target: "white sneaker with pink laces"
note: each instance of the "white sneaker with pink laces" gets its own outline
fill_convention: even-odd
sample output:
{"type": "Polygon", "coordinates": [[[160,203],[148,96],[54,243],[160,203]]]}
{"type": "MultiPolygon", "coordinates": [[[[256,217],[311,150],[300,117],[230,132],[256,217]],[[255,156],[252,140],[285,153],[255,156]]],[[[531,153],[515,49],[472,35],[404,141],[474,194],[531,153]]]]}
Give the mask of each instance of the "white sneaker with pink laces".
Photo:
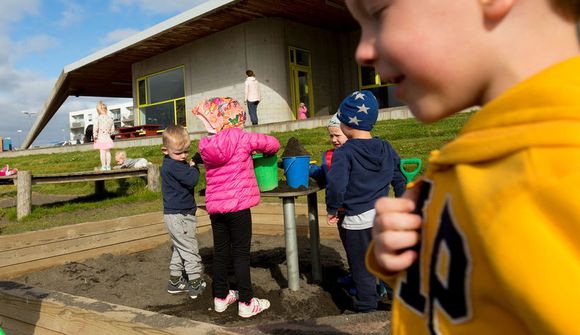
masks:
{"type": "Polygon", "coordinates": [[[240,317],[247,318],[254,316],[262,312],[270,307],[270,302],[266,299],[252,298],[248,304],[241,302],[238,303],[239,310],[238,314],[240,317]]]}
{"type": "Polygon", "coordinates": [[[224,312],[227,308],[230,305],[237,301],[239,297],[238,291],[230,290],[227,296],[223,299],[222,299],[215,297],[214,300],[214,310],[219,313],[224,312]]]}

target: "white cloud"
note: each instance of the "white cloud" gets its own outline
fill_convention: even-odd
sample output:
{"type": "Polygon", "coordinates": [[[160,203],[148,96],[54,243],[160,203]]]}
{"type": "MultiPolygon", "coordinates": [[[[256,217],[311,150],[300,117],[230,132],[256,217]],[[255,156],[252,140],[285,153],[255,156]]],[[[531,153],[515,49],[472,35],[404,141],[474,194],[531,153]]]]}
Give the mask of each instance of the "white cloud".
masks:
{"type": "Polygon", "coordinates": [[[19,42],[13,43],[13,47],[10,52],[16,57],[26,55],[32,53],[41,53],[49,49],[56,47],[60,44],[59,40],[51,36],[47,35],[36,35],[19,42]]]}
{"type": "Polygon", "coordinates": [[[21,70],[17,71],[4,65],[0,67],[0,92],[0,111],[7,122],[0,123],[0,133],[2,137],[11,136],[15,138],[17,129],[23,130],[23,137],[28,131],[37,115],[29,119],[20,112],[24,110],[39,113],[47,97],[54,82],[54,78],[43,78],[34,72],[21,70]]]}
{"type": "Polygon", "coordinates": [[[122,40],[139,32],[139,30],[128,28],[124,28],[126,29],[119,29],[109,32],[105,37],[100,39],[101,43],[104,45],[110,45],[122,40]]]}
{"type": "Polygon", "coordinates": [[[111,10],[116,11],[120,11],[125,10],[129,7],[135,7],[144,12],[150,14],[154,14],[161,13],[165,14],[170,13],[178,13],[192,8],[208,0],[174,0],[170,1],[148,0],[111,0],[110,5],[111,10]]]}
{"type": "Polygon", "coordinates": [[[39,110],[43,103],[43,97],[47,97],[55,78],[44,78],[34,72],[25,70],[16,70],[13,65],[18,56],[32,52],[39,52],[55,44],[55,40],[45,35],[36,36],[20,43],[14,43],[9,36],[9,31],[15,23],[28,16],[39,15],[40,1],[36,0],[3,0],[0,15],[0,108],[5,122],[0,123],[0,136],[16,138],[16,129],[28,130],[32,121],[25,118],[21,110],[39,110]]]}
{"type": "MultiPolygon", "coordinates": [[[[0,137],[11,137],[14,145],[20,145],[41,112],[57,78],[49,78],[31,70],[15,68],[15,62],[21,57],[33,54],[39,54],[49,49],[59,45],[59,40],[46,34],[29,36],[21,40],[15,41],[11,39],[10,34],[19,22],[40,15],[40,0],[2,0],[0,15],[0,109],[4,122],[0,122],[0,137]],[[22,111],[37,112],[28,118],[22,111]]],[[[59,111],[42,132],[35,143],[46,143],[62,138],[62,129],[68,122],[68,113],[59,111]]],[[[76,5],[74,3],[62,12],[61,24],[72,23],[76,5]]]]}
{"type": "Polygon", "coordinates": [[[84,15],[84,8],[76,3],[69,1],[64,1],[63,4],[64,8],[61,13],[61,17],[58,23],[59,26],[64,28],[73,26],[83,21],[84,15]]]}
{"type": "Polygon", "coordinates": [[[22,19],[23,16],[30,15],[38,15],[39,11],[40,4],[40,0],[2,0],[1,6],[2,10],[0,12],[0,29],[8,28],[11,22],[16,22],[22,19]]]}

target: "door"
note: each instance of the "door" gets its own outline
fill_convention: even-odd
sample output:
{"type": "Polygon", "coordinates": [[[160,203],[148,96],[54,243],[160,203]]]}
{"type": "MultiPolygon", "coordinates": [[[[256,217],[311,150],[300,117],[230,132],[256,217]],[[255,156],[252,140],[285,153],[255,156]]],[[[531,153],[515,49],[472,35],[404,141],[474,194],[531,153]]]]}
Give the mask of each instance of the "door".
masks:
{"type": "Polygon", "coordinates": [[[290,85],[291,89],[292,109],[295,119],[299,119],[298,110],[300,103],[304,103],[308,111],[307,116],[308,118],[314,116],[314,104],[312,82],[312,71],[310,65],[310,51],[289,47],[290,73],[290,85]]]}

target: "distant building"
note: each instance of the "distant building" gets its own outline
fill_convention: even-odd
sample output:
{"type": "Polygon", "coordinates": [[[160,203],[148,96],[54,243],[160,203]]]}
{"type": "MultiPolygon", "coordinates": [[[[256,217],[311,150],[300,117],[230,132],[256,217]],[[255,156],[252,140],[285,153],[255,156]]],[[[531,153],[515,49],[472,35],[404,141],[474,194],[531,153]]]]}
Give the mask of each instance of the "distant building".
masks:
{"type": "MultiPolygon", "coordinates": [[[[83,142],[86,128],[93,123],[93,121],[96,117],[96,108],[91,108],[89,109],[74,111],[69,113],[69,130],[70,128],[69,140],[74,144],[78,141],[83,142]]],[[[132,126],[135,124],[134,117],[133,105],[130,101],[129,103],[117,104],[108,106],[109,112],[114,121],[115,127],[116,129],[122,127],[132,126]]]]}

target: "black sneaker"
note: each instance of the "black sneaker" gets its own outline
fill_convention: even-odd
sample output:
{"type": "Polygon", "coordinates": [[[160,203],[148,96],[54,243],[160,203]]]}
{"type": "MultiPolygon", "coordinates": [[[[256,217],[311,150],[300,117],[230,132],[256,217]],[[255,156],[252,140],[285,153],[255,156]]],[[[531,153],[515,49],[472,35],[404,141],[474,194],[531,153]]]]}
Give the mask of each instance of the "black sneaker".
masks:
{"type": "Polygon", "coordinates": [[[206,286],[206,282],[201,278],[196,278],[198,279],[190,280],[187,286],[187,288],[189,292],[189,294],[192,299],[196,299],[199,295],[201,295],[204,290],[206,286]]]}
{"type": "Polygon", "coordinates": [[[168,293],[175,294],[188,291],[188,284],[186,280],[182,277],[175,283],[170,280],[168,281],[167,290],[168,293]]]}

